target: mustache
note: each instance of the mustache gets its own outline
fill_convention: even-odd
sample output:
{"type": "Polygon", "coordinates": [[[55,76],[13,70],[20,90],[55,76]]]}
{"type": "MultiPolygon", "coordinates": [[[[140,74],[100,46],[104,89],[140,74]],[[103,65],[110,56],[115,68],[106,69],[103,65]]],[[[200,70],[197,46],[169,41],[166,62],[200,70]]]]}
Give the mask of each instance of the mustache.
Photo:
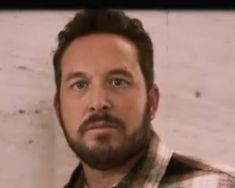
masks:
{"type": "Polygon", "coordinates": [[[125,128],[125,124],[122,120],[107,113],[103,113],[105,114],[94,114],[89,117],[85,120],[84,121],[81,125],[79,130],[83,133],[90,129],[92,129],[94,125],[94,123],[98,123],[98,122],[102,121],[108,124],[108,126],[124,130],[125,128]]]}

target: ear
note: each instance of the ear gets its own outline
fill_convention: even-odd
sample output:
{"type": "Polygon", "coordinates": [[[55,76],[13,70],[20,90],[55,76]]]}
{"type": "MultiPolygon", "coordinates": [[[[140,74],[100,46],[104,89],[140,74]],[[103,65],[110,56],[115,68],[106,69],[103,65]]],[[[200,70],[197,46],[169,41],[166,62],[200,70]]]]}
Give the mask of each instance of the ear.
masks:
{"type": "Polygon", "coordinates": [[[151,88],[149,92],[150,106],[150,114],[151,120],[153,120],[157,111],[158,108],[159,98],[160,97],[159,90],[156,84],[154,84],[152,88],[151,88]]]}
{"type": "Polygon", "coordinates": [[[59,103],[59,95],[57,92],[54,96],[54,105],[53,103],[55,111],[57,116],[59,117],[60,101],[59,103]]]}

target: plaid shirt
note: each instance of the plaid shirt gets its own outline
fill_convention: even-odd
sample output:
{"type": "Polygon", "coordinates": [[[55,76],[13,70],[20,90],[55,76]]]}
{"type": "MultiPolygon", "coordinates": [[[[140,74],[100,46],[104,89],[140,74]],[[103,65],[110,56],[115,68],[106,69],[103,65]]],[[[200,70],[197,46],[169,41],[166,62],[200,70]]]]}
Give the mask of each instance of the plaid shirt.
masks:
{"type": "MultiPolygon", "coordinates": [[[[235,188],[235,177],[231,174],[235,172],[229,172],[205,163],[201,161],[188,157],[173,152],[160,142],[158,136],[152,131],[153,135],[150,143],[148,149],[148,151],[121,181],[116,185],[112,186],[112,188],[235,188]]],[[[72,175],[68,184],[63,188],[85,188],[84,183],[84,177],[82,168],[81,163],[75,170],[72,175]]]]}

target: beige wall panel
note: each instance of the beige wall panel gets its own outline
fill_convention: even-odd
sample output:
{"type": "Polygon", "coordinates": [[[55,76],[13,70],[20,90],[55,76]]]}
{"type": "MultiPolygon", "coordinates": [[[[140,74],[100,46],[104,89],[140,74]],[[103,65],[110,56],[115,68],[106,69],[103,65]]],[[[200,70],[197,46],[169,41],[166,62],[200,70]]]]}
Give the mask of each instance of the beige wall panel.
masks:
{"type": "Polygon", "coordinates": [[[232,146],[235,144],[235,140],[233,135],[235,131],[235,120],[234,116],[235,104],[235,88],[233,83],[235,79],[235,55],[234,51],[235,47],[235,40],[234,36],[235,28],[235,12],[211,11],[171,11],[168,15],[168,31],[167,44],[168,48],[167,63],[164,72],[165,76],[158,77],[163,94],[159,111],[160,121],[157,125],[167,141],[177,149],[183,152],[213,161],[226,163],[235,166],[234,158],[235,156],[235,151],[232,146]]]}
{"type": "MultiPolygon", "coordinates": [[[[156,82],[159,86],[161,94],[161,99],[158,113],[153,123],[154,129],[159,133],[163,140],[173,148],[182,152],[212,161],[216,161],[235,166],[234,158],[235,154],[232,147],[235,143],[234,135],[235,129],[234,109],[235,101],[235,89],[233,82],[235,78],[235,41],[234,37],[235,29],[235,13],[218,11],[128,11],[129,15],[138,17],[143,21],[153,40],[155,49],[155,60],[156,82]]],[[[55,90],[51,60],[52,52],[55,48],[57,34],[68,20],[73,17],[74,11],[1,11],[0,16],[0,26],[1,30],[0,41],[0,82],[1,86],[0,99],[0,119],[1,123],[0,146],[3,152],[0,158],[0,187],[12,188],[17,186],[27,188],[38,188],[61,187],[68,179],[71,172],[77,163],[77,159],[68,147],[52,107],[53,103],[53,94],[55,90]]]]}
{"type": "Polygon", "coordinates": [[[55,138],[51,120],[52,93],[54,89],[52,81],[52,75],[51,65],[49,59],[50,53],[54,39],[47,33],[47,29],[51,24],[50,18],[46,14],[43,18],[48,20],[43,24],[43,19],[40,15],[33,12],[12,12],[2,11],[0,14],[0,26],[1,30],[0,41],[0,55],[1,59],[0,64],[0,83],[1,87],[0,98],[0,119],[1,123],[0,142],[1,151],[0,160],[0,187],[6,187],[11,188],[15,187],[30,188],[50,188],[54,186],[54,152],[55,138]]]}

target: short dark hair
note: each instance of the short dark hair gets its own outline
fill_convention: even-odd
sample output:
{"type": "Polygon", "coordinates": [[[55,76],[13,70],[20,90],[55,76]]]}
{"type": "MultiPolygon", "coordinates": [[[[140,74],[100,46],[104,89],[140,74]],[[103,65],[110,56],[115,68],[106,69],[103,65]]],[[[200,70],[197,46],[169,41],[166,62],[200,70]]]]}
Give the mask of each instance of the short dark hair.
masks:
{"type": "Polygon", "coordinates": [[[61,61],[63,53],[72,41],[79,37],[94,33],[110,33],[119,35],[126,38],[132,42],[133,42],[137,49],[138,53],[139,64],[143,75],[145,80],[146,88],[148,91],[153,85],[154,80],[153,57],[153,45],[149,35],[144,29],[141,21],[135,18],[131,18],[126,15],[123,11],[117,10],[86,10],[76,13],[73,19],[68,22],[65,26],[63,30],[59,32],[58,37],[58,45],[53,58],[53,63],[55,74],[55,80],[57,92],[58,94],[60,89],[61,81],[61,61]]]}

